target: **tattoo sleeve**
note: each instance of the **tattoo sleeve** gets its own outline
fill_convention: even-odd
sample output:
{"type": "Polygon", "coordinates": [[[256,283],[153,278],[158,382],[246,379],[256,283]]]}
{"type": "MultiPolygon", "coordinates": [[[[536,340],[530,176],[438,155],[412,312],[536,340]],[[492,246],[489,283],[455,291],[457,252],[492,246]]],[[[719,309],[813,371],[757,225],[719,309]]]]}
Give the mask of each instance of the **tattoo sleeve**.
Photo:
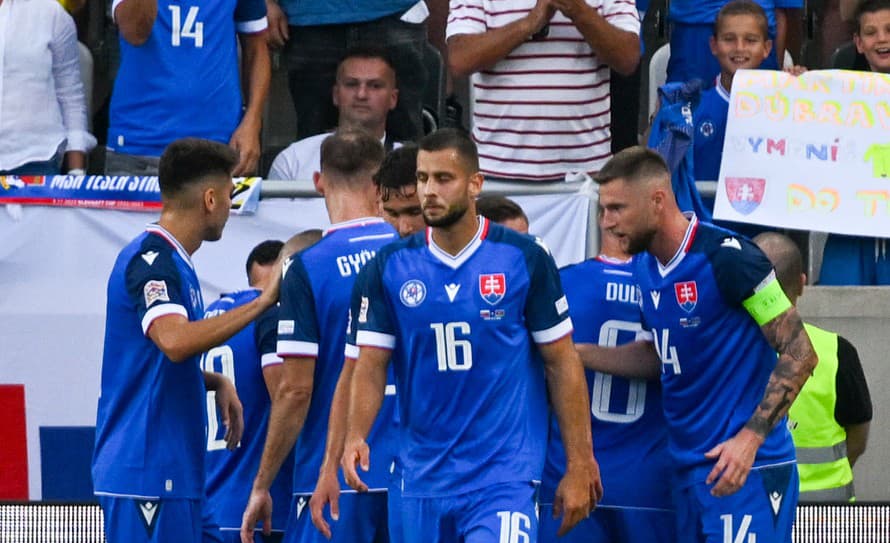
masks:
{"type": "Polygon", "coordinates": [[[755,412],[746,424],[745,427],[765,437],[786,413],[816,366],[817,358],[796,309],[792,306],[768,322],[761,325],[761,329],[769,342],[779,355],[776,366],[771,374],[763,397],[755,412]]]}

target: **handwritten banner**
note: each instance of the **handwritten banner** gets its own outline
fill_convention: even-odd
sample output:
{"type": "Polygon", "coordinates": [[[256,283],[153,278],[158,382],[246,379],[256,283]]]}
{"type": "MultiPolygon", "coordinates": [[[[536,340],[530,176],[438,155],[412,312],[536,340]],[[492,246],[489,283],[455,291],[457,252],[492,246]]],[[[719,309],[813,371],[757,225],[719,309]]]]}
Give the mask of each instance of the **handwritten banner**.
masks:
{"type": "MultiPolygon", "coordinates": [[[[16,204],[73,207],[100,208],[142,211],[158,211],[161,207],[160,187],[157,176],[0,176],[0,204],[16,204]]],[[[232,214],[255,214],[259,199],[262,179],[255,177],[233,179],[232,214]]]]}
{"type": "Polygon", "coordinates": [[[730,101],[728,122],[715,206],[715,218],[788,228],[890,238],[890,74],[833,70],[808,72],[798,77],[781,72],[741,69],[734,77],[730,101]]]}

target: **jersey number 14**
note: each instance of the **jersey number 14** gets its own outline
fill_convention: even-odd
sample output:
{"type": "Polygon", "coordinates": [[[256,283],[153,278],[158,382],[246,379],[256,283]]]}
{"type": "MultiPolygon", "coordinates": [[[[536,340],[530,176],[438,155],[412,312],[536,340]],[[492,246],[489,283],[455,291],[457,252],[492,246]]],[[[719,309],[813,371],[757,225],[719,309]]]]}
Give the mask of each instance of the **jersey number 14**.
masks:
{"type": "Polygon", "coordinates": [[[197,22],[199,7],[194,6],[189,7],[183,21],[181,6],[175,5],[169,6],[171,13],[171,45],[174,47],[180,47],[184,39],[192,39],[196,48],[203,48],[203,22],[197,22]]]}

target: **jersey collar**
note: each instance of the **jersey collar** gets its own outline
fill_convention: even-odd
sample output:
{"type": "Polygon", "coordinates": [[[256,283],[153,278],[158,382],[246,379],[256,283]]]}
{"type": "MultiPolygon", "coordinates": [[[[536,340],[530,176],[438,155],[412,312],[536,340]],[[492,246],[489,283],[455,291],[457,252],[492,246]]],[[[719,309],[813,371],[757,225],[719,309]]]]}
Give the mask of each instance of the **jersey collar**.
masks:
{"type": "Polygon", "coordinates": [[[453,256],[442,249],[436,244],[432,237],[432,227],[427,227],[425,233],[426,240],[430,253],[438,260],[447,266],[453,269],[457,269],[473,255],[478,249],[482,242],[487,236],[489,228],[489,220],[483,217],[479,216],[479,226],[475,235],[470,241],[458,254],[453,256]]]}
{"type": "Polygon", "coordinates": [[[719,96],[725,100],[728,104],[730,101],[730,91],[724,88],[720,80],[720,75],[718,74],[715,81],[715,88],[719,96]]]}
{"type": "Polygon", "coordinates": [[[696,215],[691,212],[684,212],[684,216],[690,219],[689,225],[688,225],[683,239],[677,252],[666,265],[662,266],[656,256],[655,260],[657,264],[660,275],[664,278],[675,269],[676,269],[685,257],[692,245],[694,241],[699,222],[696,215]]]}
{"type": "Polygon", "coordinates": [[[151,223],[146,227],[146,231],[159,236],[169,243],[179,254],[182,259],[188,264],[190,268],[195,269],[189,254],[172,234],[157,223],[151,223]]]}
{"type": "Polygon", "coordinates": [[[622,259],[608,256],[603,254],[600,254],[595,257],[596,260],[608,264],[626,264],[632,262],[632,257],[626,259],[622,259]]]}
{"type": "Polygon", "coordinates": [[[381,217],[365,217],[342,222],[331,225],[330,227],[323,231],[323,236],[326,236],[332,232],[343,229],[365,226],[372,224],[378,224],[384,222],[381,217]]]}

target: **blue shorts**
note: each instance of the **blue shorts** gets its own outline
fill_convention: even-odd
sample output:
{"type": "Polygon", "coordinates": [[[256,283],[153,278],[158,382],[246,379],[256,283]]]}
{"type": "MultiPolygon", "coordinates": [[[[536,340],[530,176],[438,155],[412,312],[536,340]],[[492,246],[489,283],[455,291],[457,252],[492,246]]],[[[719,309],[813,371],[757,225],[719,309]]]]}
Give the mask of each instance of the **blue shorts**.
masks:
{"type": "Polygon", "coordinates": [[[99,500],[104,516],[104,530],[107,543],[164,543],[172,541],[179,543],[202,543],[206,537],[209,542],[219,533],[209,529],[205,536],[202,500],[180,499],[148,500],[126,497],[99,496],[99,500]]]}
{"type": "Polygon", "coordinates": [[[558,538],[557,533],[562,521],[562,517],[554,519],[552,504],[541,504],[540,509],[539,532],[538,543],[618,543],[631,542],[674,543],[676,539],[675,511],[648,509],[602,507],[598,508],[563,537],[558,538]]]}
{"type": "MultiPolygon", "coordinates": [[[[387,520],[387,492],[366,493],[347,492],[339,495],[339,521],[331,520],[329,508],[325,508],[325,518],[331,527],[332,537],[330,543],[384,543],[389,542],[387,520]]],[[[293,497],[285,530],[284,543],[326,543],[330,542],[315,527],[312,523],[309,505],[309,496],[302,495],[293,497]]]]}
{"type": "Polygon", "coordinates": [[[524,541],[532,542],[537,540],[536,487],[531,483],[517,483],[500,484],[456,496],[429,498],[402,497],[403,542],[408,543],[489,543],[501,541],[524,541]]]}
{"type": "Polygon", "coordinates": [[[799,496],[799,480],[796,464],[789,463],[777,466],[752,469],[744,486],[732,495],[718,498],[710,494],[711,486],[703,482],[675,490],[674,497],[677,513],[678,543],[699,543],[750,542],[791,543],[791,532],[799,496]]]}
{"type": "Polygon", "coordinates": [[[387,492],[387,504],[389,535],[390,543],[402,543],[403,538],[402,535],[402,506],[401,481],[400,472],[396,471],[391,477],[387,492]]]}
{"type": "MultiPolygon", "coordinates": [[[[709,86],[713,86],[715,80],[721,70],[718,62],[710,50],[709,43],[710,38],[713,34],[713,24],[688,24],[673,22],[671,29],[670,47],[671,52],[667,68],[667,82],[683,82],[701,78],[709,86]]],[[[776,53],[774,48],[759,68],[773,70],[778,69],[776,53]]],[[[771,41],[776,38],[771,36],[771,41]]]]}

